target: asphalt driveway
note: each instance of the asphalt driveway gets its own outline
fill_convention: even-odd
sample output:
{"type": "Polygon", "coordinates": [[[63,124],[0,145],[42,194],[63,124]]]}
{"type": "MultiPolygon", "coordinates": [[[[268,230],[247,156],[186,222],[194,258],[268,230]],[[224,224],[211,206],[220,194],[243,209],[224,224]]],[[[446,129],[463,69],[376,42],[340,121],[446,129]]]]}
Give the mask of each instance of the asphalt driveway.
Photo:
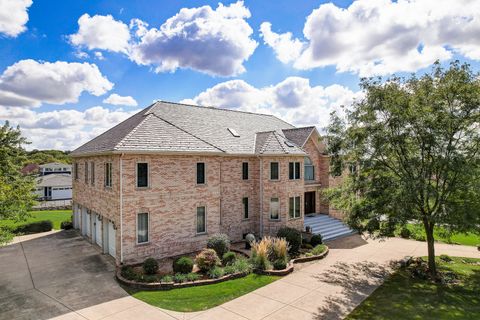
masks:
{"type": "Polygon", "coordinates": [[[0,319],[48,319],[70,314],[74,311],[83,309],[109,301],[118,299],[129,295],[115,282],[113,261],[103,255],[93,246],[87,242],[74,230],[58,232],[0,247],[0,319]]]}

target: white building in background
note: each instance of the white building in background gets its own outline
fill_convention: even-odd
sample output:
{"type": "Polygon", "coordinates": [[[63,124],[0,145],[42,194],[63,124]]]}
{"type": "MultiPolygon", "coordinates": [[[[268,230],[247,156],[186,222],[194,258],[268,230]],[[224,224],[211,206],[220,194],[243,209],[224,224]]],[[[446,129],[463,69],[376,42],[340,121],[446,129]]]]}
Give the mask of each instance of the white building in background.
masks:
{"type": "MultiPolygon", "coordinates": [[[[72,199],[72,177],[70,173],[52,173],[40,176],[36,178],[36,190],[35,192],[40,200],[48,201],[49,200],[68,200],[72,199]]],[[[70,166],[68,165],[62,165],[65,166],[70,166]]]]}
{"type": "MultiPolygon", "coordinates": [[[[58,163],[54,162],[52,163],[47,163],[39,166],[39,172],[40,176],[52,174],[64,173],[69,174],[71,175],[72,169],[72,165],[63,163],[58,163]]],[[[71,188],[71,184],[70,182],[70,186],[71,188]]]]}

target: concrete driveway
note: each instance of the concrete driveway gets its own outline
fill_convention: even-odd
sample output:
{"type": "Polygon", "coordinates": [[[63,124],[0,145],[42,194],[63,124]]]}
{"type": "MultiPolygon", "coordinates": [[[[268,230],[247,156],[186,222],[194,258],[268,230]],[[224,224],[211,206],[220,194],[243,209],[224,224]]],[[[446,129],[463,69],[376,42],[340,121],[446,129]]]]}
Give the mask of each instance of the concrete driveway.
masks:
{"type": "MultiPolygon", "coordinates": [[[[0,248],[0,319],[103,319],[168,320],[196,319],[220,320],[237,319],[341,319],[352,310],[380,285],[389,271],[388,261],[410,255],[426,255],[426,243],[399,239],[390,239],[386,241],[365,240],[358,236],[351,237],[329,243],[331,250],[326,259],[297,266],[295,272],[269,285],[210,310],[193,313],[182,313],[159,309],[129,296],[113,279],[113,262],[85,240],[75,231],[71,230],[16,238],[15,243],[0,248]]],[[[443,253],[457,256],[480,257],[477,248],[437,244],[437,254],[443,253]]]]}

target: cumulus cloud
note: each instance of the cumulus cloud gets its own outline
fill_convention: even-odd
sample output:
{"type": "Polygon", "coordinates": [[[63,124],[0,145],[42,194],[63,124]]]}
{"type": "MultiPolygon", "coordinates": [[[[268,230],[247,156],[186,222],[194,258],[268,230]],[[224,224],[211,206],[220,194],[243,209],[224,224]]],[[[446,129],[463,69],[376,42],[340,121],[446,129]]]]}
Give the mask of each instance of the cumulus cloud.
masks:
{"type": "Polygon", "coordinates": [[[128,26],[122,22],[116,20],[110,15],[103,16],[99,15],[91,16],[87,14],[83,14],[78,20],[79,27],[78,32],[69,36],[70,41],[74,46],[86,47],[90,50],[95,49],[99,49],[117,52],[127,53],[130,39],[130,31],[128,26]]]}
{"type": "Polygon", "coordinates": [[[106,77],[102,75],[98,68],[95,64],[83,63],[70,63],[61,61],[53,62],[39,62],[30,59],[28,60],[21,60],[6,68],[0,76],[0,106],[14,106],[37,107],[43,103],[58,104],[72,103],[77,102],[79,97],[83,92],[87,92],[93,95],[98,96],[102,95],[113,88],[113,84],[106,77]]]}
{"type": "Polygon", "coordinates": [[[110,110],[100,106],[96,106],[82,111],[67,109],[44,112],[37,112],[33,110],[19,107],[4,107],[0,106],[0,119],[10,120],[11,125],[20,125],[23,135],[33,143],[27,147],[30,149],[54,149],[71,150],[90,140],[105,131],[139,111],[140,110],[126,111],[120,109],[114,110],[110,110]]]}
{"type": "Polygon", "coordinates": [[[447,0],[413,0],[409,1],[373,0],[359,0],[354,2],[346,9],[338,7],[331,3],[321,5],[308,16],[303,31],[305,40],[303,47],[299,53],[300,40],[292,38],[290,33],[279,34],[272,31],[270,24],[262,24],[261,34],[264,40],[276,53],[279,59],[284,62],[293,61],[294,68],[305,69],[335,65],[338,72],[352,72],[362,76],[383,75],[398,72],[413,72],[430,65],[436,60],[448,60],[456,53],[475,60],[480,60],[480,1],[459,0],[454,2],[447,0]]]}
{"type": "Polygon", "coordinates": [[[157,28],[150,28],[147,23],[139,19],[132,19],[128,25],[120,21],[113,19],[112,15],[104,16],[97,15],[92,17],[85,13],[78,21],[79,25],[78,32],[69,36],[70,42],[77,47],[86,47],[91,50],[98,49],[124,53],[133,61],[140,65],[152,66],[156,72],[172,72],[179,68],[188,68],[212,75],[225,76],[232,76],[237,75],[245,71],[243,64],[253,53],[258,44],[252,37],[253,30],[246,20],[251,16],[250,12],[244,5],[243,0],[226,6],[220,3],[216,9],[207,5],[196,8],[183,8],[175,15],[167,20],[157,28]]]}
{"type": "Polygon", "coordinates": [[[272,114],[277,116],[286,121],[298,126],[316,125],[320,130],[328,125],[330,113],[335,110],[342,115],[345,110],[342,106],[349,107],[355,99],[359,99],[364,95],[360,92],[354,92],[343,86],[335,84],[327,87],[319,86],[311,86],[308,79],[299,77],[289,77],[278,84],[261,88],[256,88],[242,80],[234,80],[220,83],[202,92],[192,99],[186,99],[181,102],[196,104],[204,106],[214,106],[253,112],[272,114]]]}
{"type": "Polygon", "coordinates": [[[107,98],[103,100],[103,103],[114,105],[133,106],[137,106],[138,104],[136,100],[133,97],[129,96],[121,96],[115,93],[113,93],[107,98]]]}
{"type": "Polygon", "coordinates": [[[27,10],[32,4],[32,0],[0,0],[0,32],[6,35],[11,37],[15,37],[26,30],[25,25],[29,19],[27,10]]]}

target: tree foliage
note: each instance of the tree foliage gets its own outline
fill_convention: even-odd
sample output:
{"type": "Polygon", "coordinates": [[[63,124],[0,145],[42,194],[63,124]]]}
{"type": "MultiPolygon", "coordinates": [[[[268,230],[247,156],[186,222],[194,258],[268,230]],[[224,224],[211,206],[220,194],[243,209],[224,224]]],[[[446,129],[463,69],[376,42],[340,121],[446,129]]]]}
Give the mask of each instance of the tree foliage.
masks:
{"type": "Polygon", "coordinates": [[[40,165],[42,164],[54,162],[71,164],[71,158],[69,155],[70,151],[52,150],[39,150],[35,149],[31,151],[27,151],[28,158],[24,164],[33,163],[40,165]]]}
{"type": "Polygon", "coordinates": [[[337,161],[358,164],[359,170],[349,173],[340,186],[327,191],[326,195],[334,206],[344,211],[349,225],[361,231],[380,236],[391,236],[395,228],[411,220],[422,222],[426,232],[429,256],[429,268],[432,275],[436,275],[433,231],[435,226],[441,224],[453,231],[480,231],[480,79],[467,64],[460,64],[457,60],[447,69],[442,68],[439,63],[435,64],[430,72],[418,78],[413,75],[407,79],[396,77],[383,81],[379,79],[362,79],[361,86],[365,93],[365,99],[354,104],[347,114],[347,124],[342,124],[334,115],[328,134],[328,142],[336,142],[328,147],[332,157],[333,170],[338,167],[337,161]]]}
{"type": "MultiPolygon", "coordinates": [[[[19,128],[12,128],[7,121],[0,129],[0,219],[24,220],[28,215],[28,211],[35,202],[32,192],[34,188],[34,182],[33,177],[22,175],[20,171],[24,162],[26,161],[26,153],[22,146],[27,143],[26,139],[22,136],[19,128]]],[[[0,242],[7,242],[12,235],[6,230],[0,230],[0,242]]]]}

